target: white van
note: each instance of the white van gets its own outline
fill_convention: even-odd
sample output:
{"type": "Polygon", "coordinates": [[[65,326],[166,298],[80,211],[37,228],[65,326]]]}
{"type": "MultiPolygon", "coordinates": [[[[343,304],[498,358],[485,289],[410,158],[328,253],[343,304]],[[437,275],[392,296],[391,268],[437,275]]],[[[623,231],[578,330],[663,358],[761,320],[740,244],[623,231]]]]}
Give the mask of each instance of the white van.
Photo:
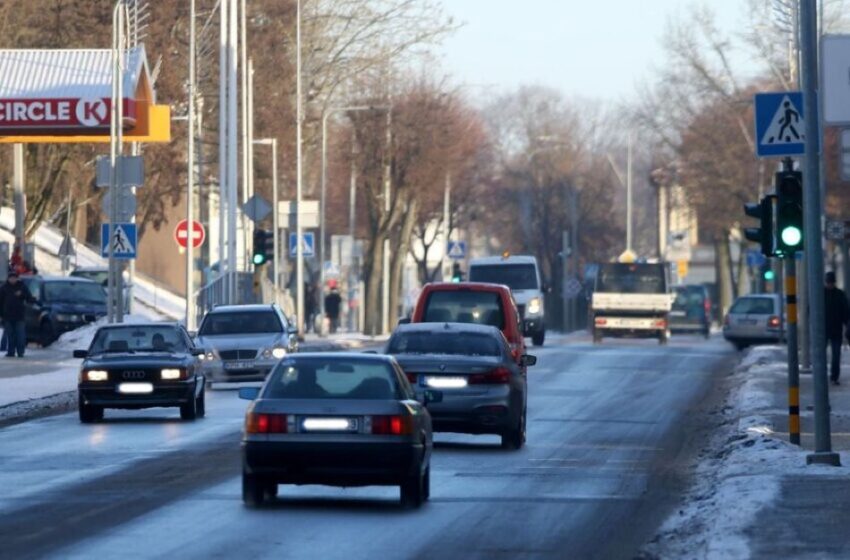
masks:
{"type": "Polygon", "coordinates": [[[518,307],[519,313],[523,323],[523,332],[525,336],[531,336],[534,346],[543,346],[545,338],[544,302],[544,290],[536,258],[532,256],[516,256],[512,256],[479,258],[470,260],[468,279],[472,282],[480,282],[500,284],[505,285],[510,288],[518,307]]]}

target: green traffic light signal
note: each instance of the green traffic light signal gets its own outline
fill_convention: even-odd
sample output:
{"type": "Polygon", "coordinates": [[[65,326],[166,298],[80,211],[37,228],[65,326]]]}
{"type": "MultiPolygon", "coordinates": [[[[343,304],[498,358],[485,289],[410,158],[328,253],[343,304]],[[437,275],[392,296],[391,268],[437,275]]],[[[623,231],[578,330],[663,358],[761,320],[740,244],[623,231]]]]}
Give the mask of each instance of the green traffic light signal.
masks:
{"type": "Polygon", "coordinates": [[[256,266],[261,266],[266,264],[274,258],[273,244],[272,232],[261,229],[255,229],[253,236],[253,244],[252,263],[256,266]]]}
{"type": "Polygon", "coordinates": [[[768,269],[764,271],[763,276],[764,280],[769,281],[773,281],[775,278],[775,274],[773,270],[768,269]]]}
{"type": "Polygon", "coordinates": [[[265,256],[261,254],[257,253],[254,253],[253,258],[253,264],[256,265],[261,265],[265,264],[265,256]]]}
{"type": "Polygon", "coordinates": [[[802,231],[798,227],[794,226],[788,226],[782,230],[781,235],[781,239],[783,244],[790,247],[795,247],[799,246],[802,240],[802,231]]]}
{"type": "Polygon", "coordinates": [[[802,173],[795,171],[784,171],[776,174],[776,191],[777,201],[776,218],[778,235],[777,252],[780,257],[791,257],[802,248],[803,238],[803,196],[802,173]]]}

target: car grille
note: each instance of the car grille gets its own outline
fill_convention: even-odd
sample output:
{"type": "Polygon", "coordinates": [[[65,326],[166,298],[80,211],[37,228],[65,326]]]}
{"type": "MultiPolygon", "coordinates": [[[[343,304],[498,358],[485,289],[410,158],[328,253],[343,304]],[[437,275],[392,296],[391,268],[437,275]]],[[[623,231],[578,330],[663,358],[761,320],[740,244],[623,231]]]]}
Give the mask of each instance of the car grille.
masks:
{"type": "Polygon", "coordinates": [[[222,360],[243,360],[254,359],[257,354],[257,350],[226,350],[218,352],[222,360]]]}
{"type": "Polygon", "coordinates": [[[110,379],[114,381],[151,381],[158,380],[160,371],[159,369],[143,369],[110,370],[109,375],[110,379]]]}

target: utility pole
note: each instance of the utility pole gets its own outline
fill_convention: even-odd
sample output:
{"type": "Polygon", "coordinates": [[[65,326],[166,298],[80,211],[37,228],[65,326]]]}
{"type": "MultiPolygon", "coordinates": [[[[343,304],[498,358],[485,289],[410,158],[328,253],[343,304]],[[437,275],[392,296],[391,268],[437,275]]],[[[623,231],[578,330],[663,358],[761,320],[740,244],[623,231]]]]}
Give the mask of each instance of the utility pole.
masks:
{"type": "MultiPolygon", "coordinates": [[[[388,236],[383,242],[383,247],[382,264],[383,268],[382,281],[382,334],[387,334],[390,330],[390,256],[389,254],[390,244],[388,236]]],[[[387,114],[386,133],[386,147],[387,151],[386,155],[384,185],[384,207],[386,219],[389,220],[389,216],[391,211],[391,202],[390,204],[392,158],[391,154],[392,148],[392,111],[388,110],[387,114]]]]}
{"type": "Polygon", "coordinates": [[[15,211],[15,243],[20,243],[20,250],[24,252],[24,243],[26,207],[25,182],[25,168],[24,145],[20,143],[13,144],[13,200],[15,211]]]}
{"type": "Polygon", "coordinates": [[[299,336],[303,334],[305,321],[304,310],[304,272],[302,232],[303,224],[301,217],[303,189],[302,150],[303,107],[302,96],[301,12],[301,0],[296,0],[296,127],[296,272],[296,304],[299,336]]]}
{"type": "Polygon", "coordinates": [[[229,6],[229,0],[220,0],[220,26],[219,97],[219,210],[218,235],[219,239],[218,255],[219,277],[225,302],[229,296],[230,271],[226,266],[226,233],[228,196],[227,191],[228,164],[227,133],[228,122],[227,118],[228,74],[228,45],[227,41],[229,24],[228,20],[229,6]]]}
{"type": "Polygon", "coordinates": [[[189,46],[188,123],[188,138],[187,201],[187,215],[188,233],[186,251],[186,317],[185,326],[187,330],[194,330],[195,321],[194,304],[193,298],[194,294],[194,191],[195,175],[195,85],[196,31],[195,22],[196,16],[195,12],[196,6],[195,0],[190,0],[190,42],[189,46]]]}
{"type": "Polygon", "coordinates": [[[632,249],[632,194],[632,133],[630,132],[628,136],[627,161],[627,174],[626,179],[627,201],[627,233],[626,248],[630,253],[632,249]]]}
{"type": "Polygon", "coordinates": [[[443,253],[442,272],[444,281],[451,273],[452,266],[448,254],[448,250],[451,232],[451,173],[447,171],[445,177],[444,201],[443,216],[443,234],[444,240],[443,253]]]}
{"type": "Polygon", "coordinates": [[[824,312],[824,291],[823,284],[824,270],[821,220],[822,214],[822,203],[820,189],[818,107],[817,13],[815,0],[801,0],[800,21],[802,72],[805,124],[805,141],[804,205],[805,251],[808,257],[807,268],[810,315],[811,349],[815,404],[815,452],[807,456],[807,462],[840,466],[840,456],[832,450],[826,363],[826,342],[824,312]]]}
{"type": "Polygon", "coordinates": [[[229,287],[229,303],[233,304],[237,303],[237,250],[237,180],[238,176],[237,117],[238,106],[237,97],[238,57],[238,9],[237,0],[230,0],[228,47],[229,56],[228,61],[228,94],[227,98],[228,130],[228,224],[228,268],[231,273],[231,281],[229,287]]]}

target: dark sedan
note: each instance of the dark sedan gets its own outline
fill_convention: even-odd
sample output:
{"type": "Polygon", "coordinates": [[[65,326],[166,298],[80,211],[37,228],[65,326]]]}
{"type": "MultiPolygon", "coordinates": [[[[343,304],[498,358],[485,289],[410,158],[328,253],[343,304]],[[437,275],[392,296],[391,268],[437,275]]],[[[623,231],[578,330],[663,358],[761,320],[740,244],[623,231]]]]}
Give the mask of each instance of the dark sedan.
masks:
{"type": "Polygon", "coordinates": [[[398,326],[388,344],[387,353],[393,355],[402,367],[409,381],[418,392],[435,389],[443,391],[443,401],[429,408],[433,418],[435,431],[500,435],[504,448],[519,449],[526,440],[526,419],[527,385],[525,368],[536,364],[536,357],[524,354],[518,364],[515,360],[508,343],[501,331],[495,327],[462,323],[418,323],[398,326]]]}
{"type": "Polygon", "coordinates": [[[147,324],[118,324],[100,327],[96,333],[89,349],[74,351],[74,357],[85,358],[81,367],[78,388],[80,422],[87,423],[103,420],[105,408],[124,409],[137,409],[155,407],[179,407],[182,420],[191,420],[205,416],[204,378],[200,370],[199,357],[203,355],[203,350],[194,346],[186,330],[178,324],[151,323],[147,324]]]}
{"type": "MultiPolygon", "coordinates": [[[[287,356],[272,371],[262,388],[242,388],[239,397],[255,400],[248,408],[242,442],[243,456],[243,501],[251,508],[277,496],[278,484],[318,484],[336,486],[399,485],[402,504],[416,508],[429,498],[432,433],[430,416],[423,403],[418,402],[400,367],[392,357],[366,354],[335,353],[331,354],[299,354],[287,356]]],[[[428,400],[440,400],[439,392],[427,394],[428,400]]]]}

